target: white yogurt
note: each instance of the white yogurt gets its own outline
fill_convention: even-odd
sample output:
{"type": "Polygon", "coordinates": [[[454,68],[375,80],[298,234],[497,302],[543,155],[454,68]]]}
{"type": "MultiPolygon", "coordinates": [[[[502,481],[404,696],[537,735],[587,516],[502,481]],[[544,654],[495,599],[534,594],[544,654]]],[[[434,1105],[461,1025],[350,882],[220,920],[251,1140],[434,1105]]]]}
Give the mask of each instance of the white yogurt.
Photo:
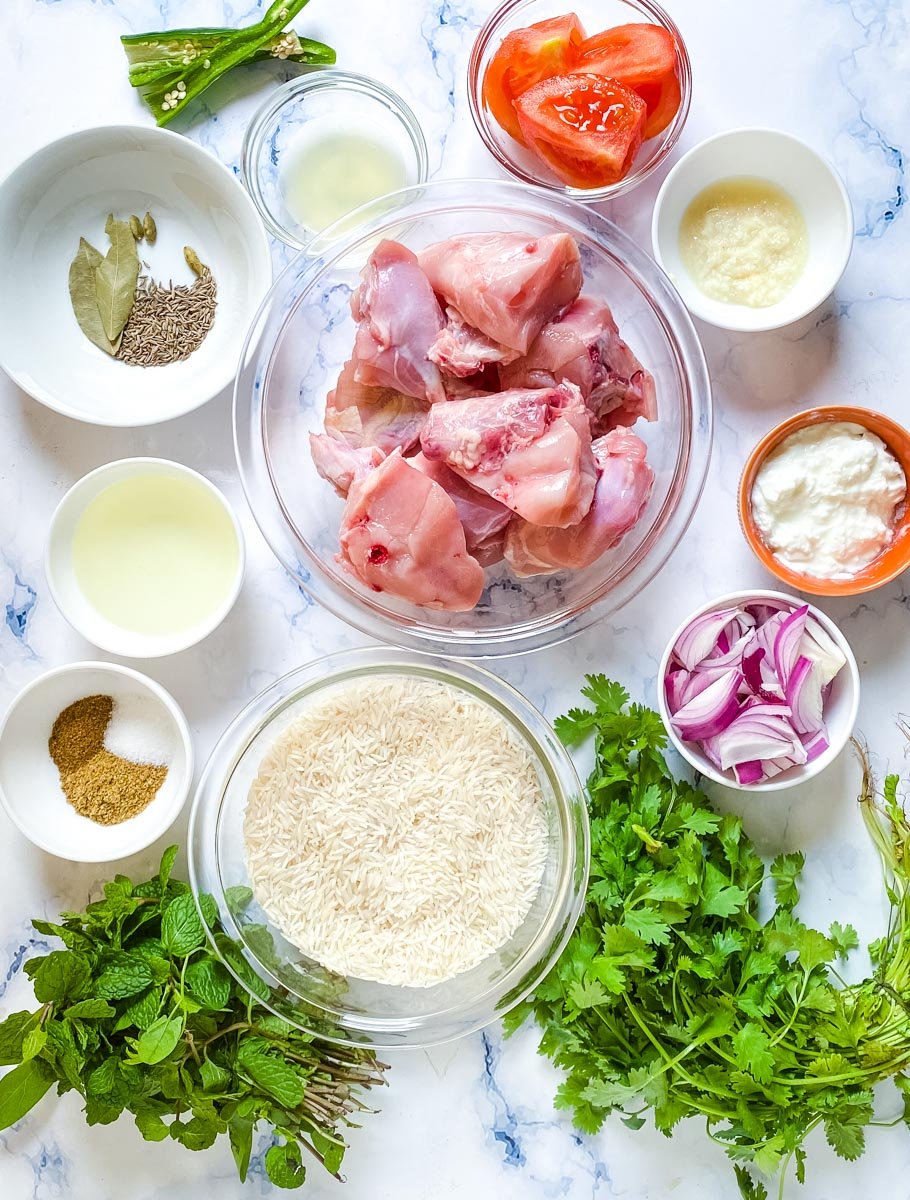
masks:
{"type": "Polygon", "coordinates": [[[764,462],[757,475],[751,498],[753,517],[766,545],[783,565],[796,572],[818,578],[840,580],[853,577],[882,553],[893,540],[897,507],[905,501],[907,486],[902,468],[881,439],[857,423],[837,422],[811,425],[790,435],[764,462]]]}

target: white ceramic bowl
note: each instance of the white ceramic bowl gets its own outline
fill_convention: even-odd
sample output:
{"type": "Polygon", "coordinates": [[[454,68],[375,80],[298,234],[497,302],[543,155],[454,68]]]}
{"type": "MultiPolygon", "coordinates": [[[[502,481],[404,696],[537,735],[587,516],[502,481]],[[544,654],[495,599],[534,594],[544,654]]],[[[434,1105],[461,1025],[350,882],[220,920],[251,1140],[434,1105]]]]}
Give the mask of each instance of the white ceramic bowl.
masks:
{"type": "Polygon", "coordinates": [[[231,171],[186,137],[150,127],[106,126],[73,133],[43,147],[12,171],[0,187],[0,364],[15,383],[51,409],[82,421],[109,426],[140,426],[164,421],[192,411],[231,384],[247,329],[272,281],[269,244],[253,203],[231,171]],[[215,322],[201,346],[186,361],[148,369],[121,363],[94,346],[81,331],[70,306],[68,268],[83,235],[104,254],[108,243],[103,227],[108,213],[142,216],[148,209],[159,228],[155,246],[140,242],[139,251],[155,278],[190,283],[193,278],[183,259],[183,245],[190,244],[211,268],[219,291],[215,322]]]}
{"type": "MultiPolygon", "coordinates": [[[[99,467],[82,478],[65,494],[52,515],[45,548],[45,571],[51,595],[60,612],[73,628],[95,645],[111,653],[132,658],[152,658],[177,653],[201,641],[223,621],[235,603],[242,585],[245,565],[245,549],[242,531],[235,513],[221,492],[201,474],[173,461],[153,458],[132,458],[115,461],[99,467]],[[195,624],[176,633],[146,634],[112,623],[91,604],[78,583],[73,563],[73,540],[80,520],[88,505],[110,485],[142,474],[157,474],[191,481],[205,488],[217,501],[231,521],[237,543],[237,568],[230,588],[217,608],[195,624]]],[[[179,589],[179,579],[173,585],[179,589]]]]}
{"type": "Polygon", "coordinates": [[[781,600],[800,608],[806,601],[790,594],[772,590],[755,589],[728,593],[713,600],[690,613],[672,635],[663,654],[657,676],[658,708],[672,745],[686,761],[702,775],[723,786],[751,793],[782,791],[802,783],[818,774],[839,756],[853,731],[858,713],[860,682],[857,662],[850,646],[835,623],[821,610],[810,604],[809,611],[840,649],[846,661],[845,665],[833,681],[824,712],[829,744],[828,748],[812,762],[791,768],[765,781],[747,785],[738,784],[732,772],[724,772],[715,767],[695,742],[682,741],[673,730],[666,701],[664,682],[673,648],[691,622],[704,614],[746,602],[760,602],[766,599],[781,600]]]}
{"type": "Polygon", "coordinates": [[[124,858],[141,851],[163,835],[181,812],[191,785],[194,766],[193,746],[187,720],[171,695],[159,684],[132,669],[114,664],[88,661],[55,668],[32,681],[17,695],[0,724],[0,801],[13,823],[34,845],[58,857],[79,862],[105,862],[124,858]],[[136,816],[117,825],[101,825],[79,814],[64,796],[56,767],[48,752],[48,741],[56,716],[72,702],[93,694],[110,695],[116,701],[139,695],[160,706],[173,728],[174,755],[166,779],[150,804],[136,816]]]}
{"type": "Polygon", "coordinates": [[[844,184],[832,165],[807,144],[790,134],[767,129],[740,129],[710,137],[685,154],[669,172],[657,196],[652,219],[652,239],[655,258],[674,283],[692,314],[715,326],[736,331],[765,331],[786,326],[809,314],[831,294],[845,270],[851,252],[854,229],[852,209],[844,184]],[[803,274],[791,290],[777,303],[760,309],[713,300],[700,290],[682,263],[679,246],[679,226],[690,203],[706,186],[736,175],[758,177],[780,187],[793,198],[805,218],[809,239],[808,261],[803,274]]]}

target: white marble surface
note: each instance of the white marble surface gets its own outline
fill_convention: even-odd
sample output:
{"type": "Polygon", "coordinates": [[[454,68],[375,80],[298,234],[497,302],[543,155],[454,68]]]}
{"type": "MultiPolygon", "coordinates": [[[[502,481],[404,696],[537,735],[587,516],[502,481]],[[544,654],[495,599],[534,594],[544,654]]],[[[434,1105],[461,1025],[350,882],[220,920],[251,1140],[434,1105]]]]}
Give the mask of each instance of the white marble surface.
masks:
{"type": "MultiPolygon", "coordinates": [[[[694,105],[681,147],[736,124],[769,124],[802,134],[836,161],[854,198],[858,230],[852,262],[835,299],[795,329],[759,337],[702,330],[715,387],[718,438],[708,488],[689,535],[664,571],[635,605],[570,645],[502,664],[501,671],[554,716],[573,698],[583,669],[605,670],[623,680],[637,696],[653,700],[655,667],[665,639],[690,607],[724,590],[768,582],[738,532],[733,493],[744,456],[760,434],[784,416],[817,402],[866,403],[907,421],[910,383],[910,256],[902,143],[910,129],[909,7],[897,0],[666,0],[688,41],[696,79],[694,105]]],[[[397,1054],[382,1112],[357,1133],[347,1160],[345,1189],[312,1174],[308,1194],[318,1200],[605,1199],[733,1200],[737,1191],[728,1162],[692,1122],[671,1139],[611,1122],[599,1137],[579,1137],[550,1104],[558,1074],[536,1055],[532,1030],[504,1045],[494,1029],[433,1054],[397,1054]]],[[[249,571],[242,599],[222,629],[193,651],[140,666],[172,690],[191,720],[201,761],[230,717],[262,686],[299,662],[362,639],[307,603],[272,558],[245,511],[233,464],[227,394],[190,417],[145,431],[106,431],[68,421],[39,407],[3,378],[0,389],[0,706],[37,673],[53,665],[96,655],[58,616],[46,588],[40,557],[49,514],[66,488],[92,466],[137,452],[172,457],[206,472],[241,508],[249,537],[249,571]]],[[[248,21],[257,9],[250,0],[5,0],[0,48],[0,174],[55,135],[96,123],[150,121],[128,85],[118,34],[163,26],[248,21]]],[[[494,174],[470,123],[464,92],[465,64],[473,35],[491,0],[315,0],[295,24],[338,47],[339,64],[374,75],[404,92],[426,129],[435,174],[494,174]]],[[[15,1129],[0,1135],[0,1195],[5,1200],[204,1200],[274,1195],[259,1168],[241,1188],[226,1146],[198,1154],[143,1143],[129,1123],[86,1130],[73,1095],[45,1103],[15,1129]]],[[[768,848],[801,846],[809,856],[808,917],[849,919],[874,937],[884,913],[877,876],[854,806],[857,772],[842,760],[809,788],[758,803],[730,793],[718,802],[738,808],[768,848]]],[[[21,962],[37,947],[28,920],[83,902],[103,871],[60,862],[30,847],[0,813],[0,1013],[30,1002],[21,962]]],[[[860,727],[897,770],[905,755],[892,718],[907,705],[909,594],[901,580],[862,601],[826,604],[852,642],[864,672],[860,727]]],[[[805,1200],[845,1200],[878,1189],[898,1200],[910,1198],[910,1139],[905,1131],[873,1129],[865,1159],[846,1166],[813,1135],[805,1200]]],[[[269,65],[239,72],[214,87],[183,129],[235,168],[244,126],[256,102],[288,71],[269,65]]],[[[616,204],[611,215],[644,242],[657,180],[616,204]]],[[[155,848],[122,868],[139,873],[155,858],[155,848]]]]}

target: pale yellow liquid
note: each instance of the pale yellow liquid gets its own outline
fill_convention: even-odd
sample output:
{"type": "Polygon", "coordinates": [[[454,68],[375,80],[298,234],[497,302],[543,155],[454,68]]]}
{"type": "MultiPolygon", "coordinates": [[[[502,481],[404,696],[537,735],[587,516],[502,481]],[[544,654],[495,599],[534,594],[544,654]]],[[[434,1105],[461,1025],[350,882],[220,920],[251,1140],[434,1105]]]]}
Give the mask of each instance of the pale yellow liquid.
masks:
{"type": "Polygon", "coordinates": [[[185,479],[147,473],[109,485],[87,506],[76,528],[71,553],[76,580],[87,601],[107,620],[129,631],[146,635],[168,635],[188,630],[212,616],[225,603],[236,581],[240,552],[234,525],[217,499],[201,484],[185,479]]]}
{"type": "Polygon", "coordinates": [[[804,272],[808,257],[808,234],[803,214],[787,192],[763,179],[748,177],[732,177],[711,185],[698,194],[686,210],[680,226],[679,247],[683,264],[702,293],[722,302],[759,308],[778,303],[792,288],[804,272]]]}
{"type": "Polygon", "coordinates": [[[327,118],[307,125],[287,152],[282,167],[282,183],[285,205],[292,218],[308,230],[318,231],[365,203],[405,186],[411,181],[406,163],[396,145],[381,135],[362,131],[346,123],[327,118]]]}

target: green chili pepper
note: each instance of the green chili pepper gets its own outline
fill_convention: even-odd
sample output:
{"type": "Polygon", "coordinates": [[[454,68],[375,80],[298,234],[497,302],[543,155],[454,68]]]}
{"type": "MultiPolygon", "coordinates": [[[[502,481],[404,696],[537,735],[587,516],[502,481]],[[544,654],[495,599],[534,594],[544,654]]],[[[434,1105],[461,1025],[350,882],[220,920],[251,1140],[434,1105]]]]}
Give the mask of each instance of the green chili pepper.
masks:
{"type": "Polygon", "coordinates": [[[321,42],[300,37],[292,30],[284,30],[285,24],[299,14],[308,0],[276,0],[256,24],[243,29],[201,27],[123,36],[121,40],[128,58],[130,83],[142,90],[143,98],[160,125],[165,125],[219,77],[240,64],[269,58],[315,65],[326,65],[335,62],[335,50],[321,42]]]}

